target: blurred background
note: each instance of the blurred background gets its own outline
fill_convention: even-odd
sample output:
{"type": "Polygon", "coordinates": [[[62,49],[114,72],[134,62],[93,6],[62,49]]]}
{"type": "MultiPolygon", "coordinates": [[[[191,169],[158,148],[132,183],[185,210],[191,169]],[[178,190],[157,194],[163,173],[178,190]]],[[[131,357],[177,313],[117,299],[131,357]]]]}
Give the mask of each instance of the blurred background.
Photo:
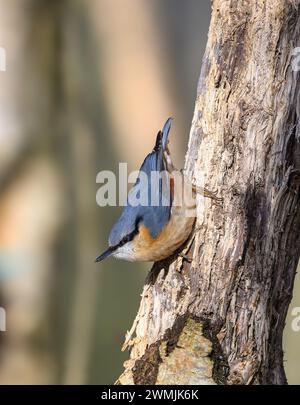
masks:
{"type": "MultiPolygon", "coordinates": [[[[6,309],[6,332],[0,332],[0,384],[104,384],[114,382],[122,370],[122,363],[129,355],[120,351],[126,330],[130,328],[136,313],[145,276],[151,265],[133,264],[110,259],[99,265],[93,259],[105,249],[109,230],[120,213],[120,208],[96,206],[96,174],[103,169],[118,172],[118,162],[128,162],[128,170],[137,170],[144,157],[152,148],[156,133],[168,116],[175,117],[171,145],[177,166],[182,168],[192,118],[197,84],[210,18],[210,0],[180,0],[0,0],[0,46],[6,50],[6,72],[0,72],[0,306],[6,309]]],[[[289,315],[285,335],[286,369],[290,383],[300,383],[300,332],[293,332],[289,315]]],[[[300,306],[299,287],[291,307],[300,306]]]]}

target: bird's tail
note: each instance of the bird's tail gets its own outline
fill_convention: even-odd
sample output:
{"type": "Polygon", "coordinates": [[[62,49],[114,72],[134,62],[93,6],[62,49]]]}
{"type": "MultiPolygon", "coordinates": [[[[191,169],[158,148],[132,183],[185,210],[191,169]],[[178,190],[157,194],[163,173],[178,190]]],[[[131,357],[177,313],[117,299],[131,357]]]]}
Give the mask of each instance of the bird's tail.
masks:
{"type": "Polygon", "coordinates": [[[170,117],[166,122],[163,128],[162,133],[162,145],[164,151],[167,147],[168,143],[168,138],[170,130],[172,124],[173,118],[170,117]]]}
{"type": "Polygon", "coordinates": [[[165,151],[167,147],[168,143],[168,138],[170,130],[172,124],[173,118],[170,117],[166,122],[161,132],[160,130],[159,132],[156,139],[156,143],[154,149],[154,151],[161,151],[159,150],[165,151]]]}

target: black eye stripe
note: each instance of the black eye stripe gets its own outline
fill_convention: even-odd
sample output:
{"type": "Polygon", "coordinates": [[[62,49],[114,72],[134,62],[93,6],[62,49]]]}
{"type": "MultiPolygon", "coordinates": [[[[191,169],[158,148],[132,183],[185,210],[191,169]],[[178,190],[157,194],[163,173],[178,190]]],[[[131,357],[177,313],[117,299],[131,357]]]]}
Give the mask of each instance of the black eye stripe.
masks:
{"type": "Polygon", "coordinates": [[[124,237],[119,243],[119,244],[114,247],[113,246],[114,250],[124,245],[132,240],[138,233],[139,232],[138,229],[139,224],[142,218],[140,217],[138,217],[135,224],[135,228],[134,231],[124,237]]]}
{"type": "Polygon", "coordinates": [[[136,231],[132,232],[131,234],[127,235],[122,239],[118,245],[118,247],[120,247],[127,243],[131,241],[138,232],[136,231]]]}

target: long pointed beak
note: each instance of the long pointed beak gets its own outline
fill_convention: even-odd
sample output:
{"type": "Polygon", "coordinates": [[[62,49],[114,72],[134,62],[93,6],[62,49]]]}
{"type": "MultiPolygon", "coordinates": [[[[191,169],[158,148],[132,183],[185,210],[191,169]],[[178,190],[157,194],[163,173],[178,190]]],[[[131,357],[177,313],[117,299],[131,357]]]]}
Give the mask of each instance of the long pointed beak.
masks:
{"type": "Polygon", "coordinates": [[[113,253],[114,249],[110,247],[107,250],[95,259],[95,262],[99,262],[105,259],[111,255],[113,253]]]}

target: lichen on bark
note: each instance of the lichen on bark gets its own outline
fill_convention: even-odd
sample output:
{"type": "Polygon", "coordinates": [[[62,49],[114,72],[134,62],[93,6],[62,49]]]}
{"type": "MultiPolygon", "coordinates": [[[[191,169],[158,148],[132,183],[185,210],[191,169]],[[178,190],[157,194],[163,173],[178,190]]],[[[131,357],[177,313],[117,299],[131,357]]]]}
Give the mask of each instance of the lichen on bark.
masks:
{"type": "Polygon", "coordinates": [[[186,319],[181,319],[176,324],[177,332],[171,330],[167,331],[166,336],[158,342],[149,346],[142,357],[134,361],[130,361],[126,363],[126,370],[118,380],[118,384],[139,384],[146,385],[150,384],[163,385],[185,385],[189,384],[202,385],[214,385],[212,352],[213,348],[212,342],[203,335],[203,324],[191,318],[186,319]]]}

